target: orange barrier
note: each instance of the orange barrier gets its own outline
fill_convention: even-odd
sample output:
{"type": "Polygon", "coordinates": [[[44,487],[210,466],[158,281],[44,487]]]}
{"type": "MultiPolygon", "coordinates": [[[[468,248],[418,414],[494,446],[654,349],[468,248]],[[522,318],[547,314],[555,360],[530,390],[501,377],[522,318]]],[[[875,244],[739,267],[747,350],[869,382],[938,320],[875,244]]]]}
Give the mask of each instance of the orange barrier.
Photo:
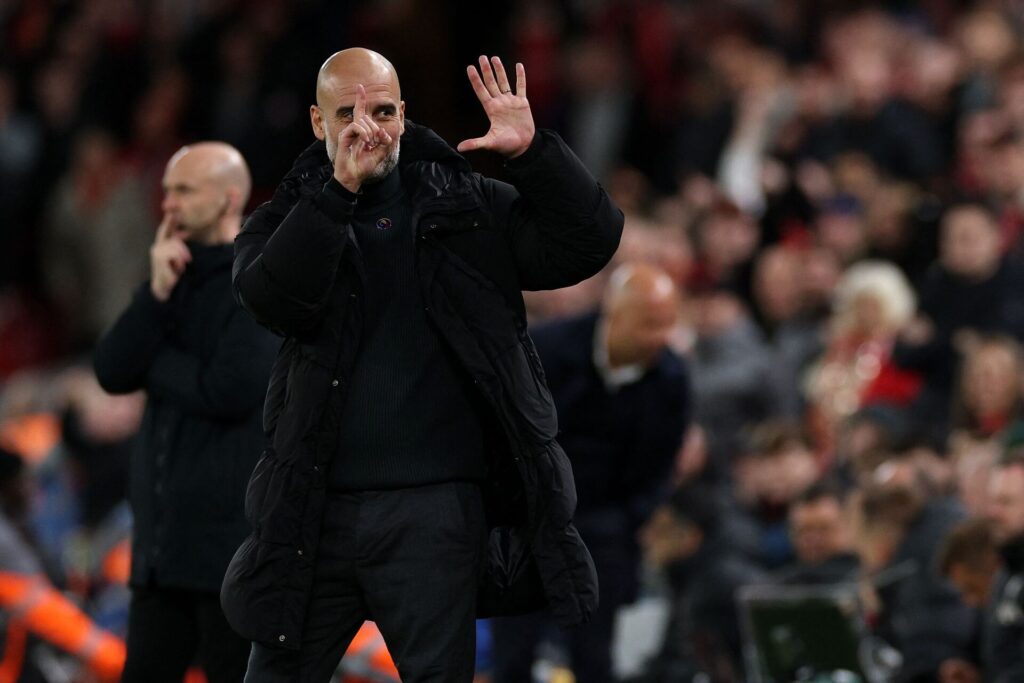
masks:
{"type": "MultiPolygon", "coordinates": [[[[0,606],[24,625],[25,630],[76,656],[102,681],[118,681],[125,662],[125,645],[120,639],[96,626],[81,610],[39,576],[0,572],[0,606]]],[[[4,672],[9,657],[24,656],[24,642],[18,655],[12,651],[10,639],[0,666],[0,672],[4,672]]],[[[20,674],[21,662],[16,667],[20,674]]]]}

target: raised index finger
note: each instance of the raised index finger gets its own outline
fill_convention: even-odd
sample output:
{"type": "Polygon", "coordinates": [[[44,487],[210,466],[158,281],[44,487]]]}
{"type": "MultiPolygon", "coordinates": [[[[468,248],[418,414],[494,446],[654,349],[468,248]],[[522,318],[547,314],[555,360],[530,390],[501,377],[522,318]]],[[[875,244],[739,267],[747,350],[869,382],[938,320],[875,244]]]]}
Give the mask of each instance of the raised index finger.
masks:
{"type": "Polygon", "coordinates": [[[176,228],[176,222],[170,214],[166,214],[159,225],[156,233],[155,240],[159,242],[165,241],[171,238],[176,228]]]}
{"type": "Polygon", "coordinates": [[[356,98],[353,110],[352,120],[355,121],[361,119],[366,113],[366,103],[367,99],[365,89],[362,84],[358,84],[357,87],[356,98]]]}

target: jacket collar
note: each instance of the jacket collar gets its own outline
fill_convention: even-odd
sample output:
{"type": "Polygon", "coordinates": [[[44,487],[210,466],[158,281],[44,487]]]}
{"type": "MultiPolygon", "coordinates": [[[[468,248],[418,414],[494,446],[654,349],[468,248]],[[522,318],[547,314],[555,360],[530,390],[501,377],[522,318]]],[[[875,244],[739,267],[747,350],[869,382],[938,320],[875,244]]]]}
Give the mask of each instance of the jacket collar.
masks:
{"type": "Polygon", "coordinates": [[[219,270],[232,267],[234,252],[232,243],[208,245],[192,241],[187,242],[192,259],[186,272],[190,273],[199,280],[204,280],[219,270]]]}
{"type": "Polygon", "coordinates": [[[405,131],[401,138],[401,149],[399,159],[400,168],[419,162],[437,162],[452,166],[461,171],[468,172],[472,170],[468,161],[433,131],[427,127],[416,124],[407,119],[405,123],[405,131]]]}

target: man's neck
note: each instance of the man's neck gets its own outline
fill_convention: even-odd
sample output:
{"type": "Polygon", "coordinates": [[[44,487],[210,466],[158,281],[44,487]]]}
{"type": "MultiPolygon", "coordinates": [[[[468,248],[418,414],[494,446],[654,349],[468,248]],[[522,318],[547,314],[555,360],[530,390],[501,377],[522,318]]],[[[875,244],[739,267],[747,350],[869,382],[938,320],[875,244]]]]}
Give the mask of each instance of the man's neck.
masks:
{"type": "Polygon", "coordinates": [[[233,243],[234,239],[240,231],[241,227],[241,217],[227,217],[220,220],[218,224],[209,230],[197,235],[193,238],[195,242],[207,246],[213,246],[233,243]]]}

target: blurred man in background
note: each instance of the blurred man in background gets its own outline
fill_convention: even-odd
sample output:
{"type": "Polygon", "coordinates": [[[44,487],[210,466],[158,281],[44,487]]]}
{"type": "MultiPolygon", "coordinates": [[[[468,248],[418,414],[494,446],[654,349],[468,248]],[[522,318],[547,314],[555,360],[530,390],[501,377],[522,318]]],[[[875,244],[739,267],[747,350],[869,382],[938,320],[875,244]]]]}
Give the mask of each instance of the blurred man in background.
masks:
{"type": "Polygon", "coordinates": [[[842,583],[856,580],[858,562],[844,510],[844,499],[839,489],[824,483],[817,483],[806,489],[788,506],[789,533],[796,561],[776,573],[775,579],[781,583],[794,585],[842,583]]]}
{"type": "Polygon", "coordinates": [[[230,556],[250,530],[243,513],[245,483],[262,446],[260,407],[277,343],[234,303],[229,285],[234,242],[251,186],[245,161],[235,149],[223,143],[207,142],[181,148],[168,162],[164,177],[164,217],[150,252],[151,278],[136,291],[132,302],[96,347],[94,366],[103,389],[116,394],[145,389],[148,397],[139,441],[131,463],[130,494],[134,518],[131,570],[132,597],[127,638],[128,655],[123,680],[128,683],[178,682],[196,658],[211,682],[239,683],[244,675],[250,644],[230,630],[217,597],[230,556]]]}
{"type": "Polygon", "coordinates": [[[990,588],[990,599],[984,613],[984,620],[981,657],[987,679],[1002,682],[1021,679],[1024,675],[1024,453],[1014,450],[1005,454],[992,472],[989,488],[989,519],[1002,566],[990,588]]]}
{"type": "MultiPolygon", "coordinates": [[[[680,315],[679,294],[669,275],[653,265],[626,263],[613,271],[601,310],[536,328],[532,331],[557,408],[560,425],[560,439],[573,465],[579,501],[575,522],[594,557],[600,581],[600,605],[592,622],[568,632],[572,673],[582,683],[613,680],[611,650],[616,611],[636,598],[640,561],[636,532],[666,494],[674,458],[682,441],[690,415],[689,383],[685,362],[668,347],[680,315]]],[[[550,620],[541,615],[493,620],[496,682],[511,683],[529,679],[537,644],[550,620]]]]}
{"type": "Polygon", "coordinates": [[[677,489],[668,502],[658,507],[641,529],[639,538],[645,561],[665,574],[670,588],[669,622],[660,648],[646,665],[637,683],[671,683],[677,681],[707,680],[717,683],[732,683],[744,680],[741,637],[737,596],[739,587],[760,582],[766,578],[763,572],[735,548],[730,531],[732,512],[704,485],[692,482],[677,489]]]}
{"type": "Polygon", "coordinates": [[[865,487],[855,499],[855,536],[862,569],[876,591],[872,599],[875,633],[902,654],[903,663],[896,677],[897,681],[933,680],[938,674],[940,665],[948,659],[966,657],[976,633],[976,614],[960,601],[953,588],[938,575],[936,563],[939,544],[956,521],[942,510],[928,504],[919,491],[901,484],[876,484],[865,487]]]}

